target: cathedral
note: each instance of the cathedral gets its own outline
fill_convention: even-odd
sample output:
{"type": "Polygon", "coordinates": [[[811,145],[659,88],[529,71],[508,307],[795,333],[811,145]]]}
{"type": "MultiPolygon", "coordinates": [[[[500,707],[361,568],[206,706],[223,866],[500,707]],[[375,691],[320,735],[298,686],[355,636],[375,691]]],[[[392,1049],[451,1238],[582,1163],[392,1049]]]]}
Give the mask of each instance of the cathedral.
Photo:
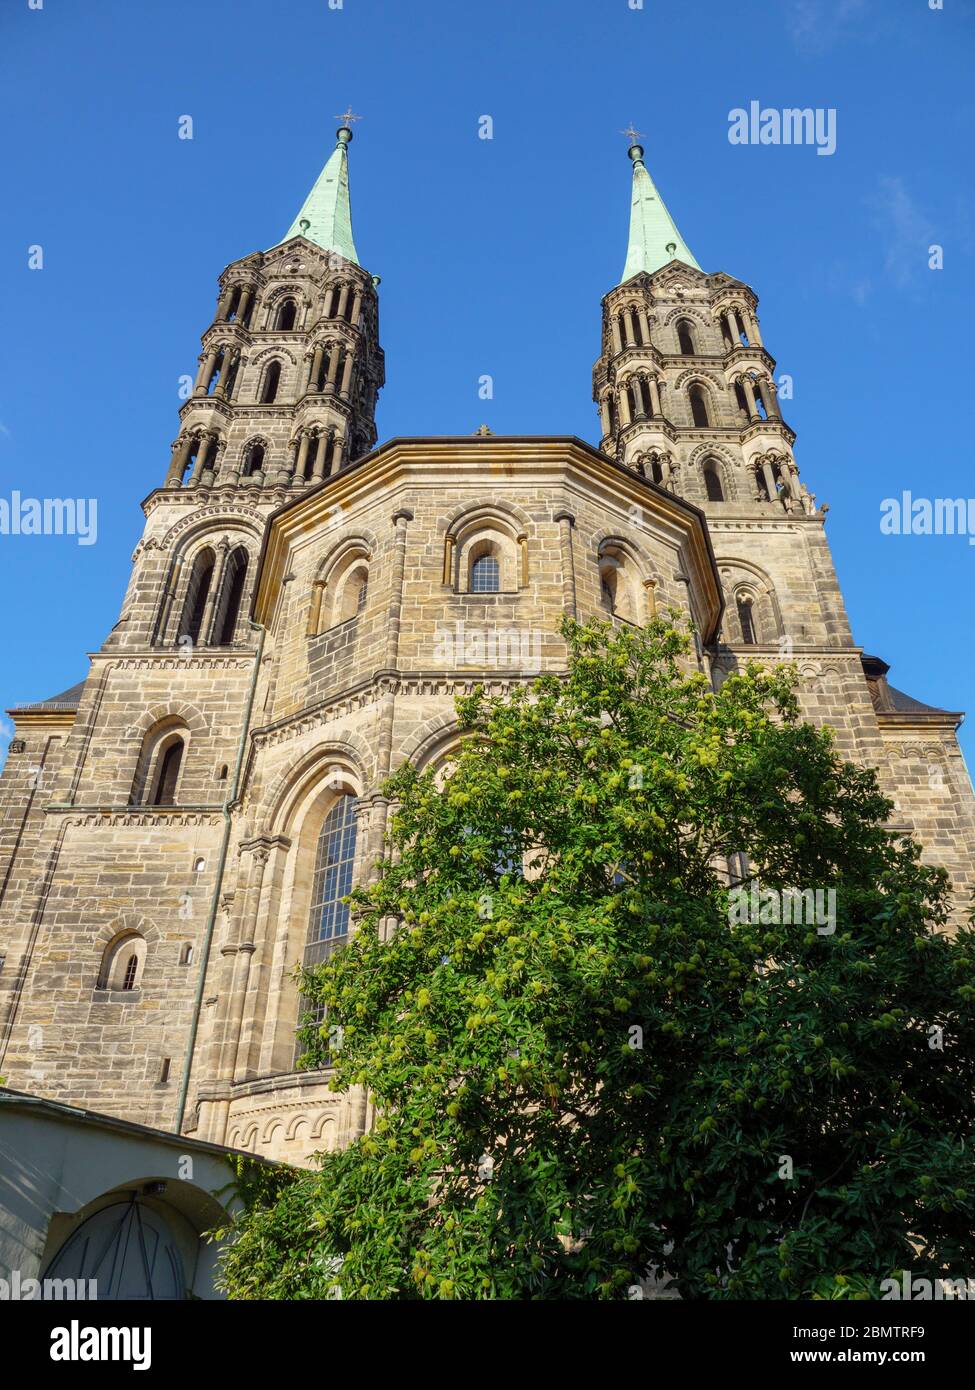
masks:
{"type": "Polygon", "coordinates": [[[697,663],[715,684],[744,660],[797,663],[805,717],[833,728],[843,756],[878,769],[897,829],[914,834],[951,875],[960,912],[971,888],[975,801],[955,733],[963,715],[920,703],[888,683],[888,664],[855,644],[825,534],[826,511],[801,478],[751,287],[727,274],[701,269],[660,197],[637,142],[630,145],[632,204],[623,276],[602,300],[600,349],[593,376],[599,439],[524,435],[377,439],[374,415],[386,368],[379,340],[379,280],[360,265],[353,239],[349,179],[350,125],[340,126],[336,147],[283,240],[224,269],[192,392],[181,406],[178,435],[150,496],[119,618],[78,686],[11,711],[16,729],[0,784],[0,1075],[13,1091],[208,1145],[223,1145],[298,1164],[347,1143],[371,1123],[367,1094],[332,1095],[327,1073],[297,1070],[295,1031],[302,1008],[294,967],[323,960],[348,938],[348,889],[377,872],[388,818],[383,780],[404,762],[436,769],[459,741],[453,700],[481,682],[497,693],[565,665],[562,614],[637,625],[673,606],[694,622],[697,663]]]}

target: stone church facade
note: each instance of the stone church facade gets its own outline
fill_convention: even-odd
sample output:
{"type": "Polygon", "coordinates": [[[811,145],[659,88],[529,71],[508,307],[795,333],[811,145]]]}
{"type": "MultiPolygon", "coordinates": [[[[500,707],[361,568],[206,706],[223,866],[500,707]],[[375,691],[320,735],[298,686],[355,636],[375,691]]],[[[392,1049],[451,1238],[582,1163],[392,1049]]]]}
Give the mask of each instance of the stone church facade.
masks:
{"type": "Polygon", "coordinates": [[[594,392],[601,428],[598,448],[571,437],[396,438],[376,449],[375,404],[384,380],[376,280],[360,266],[352,238],[347,127],[284,241],[227,267],[163,484],[150,494],[121,614],[80,686],[11,712],[17,725],[0,787],[0,1071],[11,1088],[301,1164],[315,1151],[343,1145],[370,1122],[366,1095],[333,1096],[325,1073],[297,1071],[294,1033],[301,1006],[292,972],[341,946],[350,924],[340,897],[382,857],[387,814],[383,778],[405,761],[437,767],[458,741],[453,699],[479,681],[499,690],[565,664],[558,624],[563,612],[638,624],[670,605],[690,615],[698,633],[697,662],[716,681],[746,658],[797,662],[806,716],[834,727],[843,755],[878,768],[898,825],[919,835],[929,858],[948,867],[963,904],[972,881],[975,802],[955,734],[962,715],[920,704],[887,683],[887,665],[855,645],[825,537],[825,510],[801,481],[750,287],[728,275],[702,272],[660,199],[637,144],[630,147],[634,196],[623,280],[605,296],[594,392]]]}

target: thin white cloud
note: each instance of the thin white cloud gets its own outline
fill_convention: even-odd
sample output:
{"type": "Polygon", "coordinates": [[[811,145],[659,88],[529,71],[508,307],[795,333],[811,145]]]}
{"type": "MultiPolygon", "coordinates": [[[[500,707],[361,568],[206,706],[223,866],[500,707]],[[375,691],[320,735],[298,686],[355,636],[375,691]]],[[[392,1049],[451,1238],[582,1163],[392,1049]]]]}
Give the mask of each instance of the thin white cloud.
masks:
{"type": "Polygon", "coordinates": [[[868,200],[878,234],[884,272],[900,288],[906,288],[915,283],[928,267],[929,246],[937,241],[933,225],[908,190],[903,177],[881,177],[875,194],[868,200]]]}
{"type": "Polygon", "coordinates": [[[861,19],[867,11],[869,0],[790,0],[787,16],[788,27],[793,41],[800,53],[809,56],[821,55],[857,31],[861,19]]]}

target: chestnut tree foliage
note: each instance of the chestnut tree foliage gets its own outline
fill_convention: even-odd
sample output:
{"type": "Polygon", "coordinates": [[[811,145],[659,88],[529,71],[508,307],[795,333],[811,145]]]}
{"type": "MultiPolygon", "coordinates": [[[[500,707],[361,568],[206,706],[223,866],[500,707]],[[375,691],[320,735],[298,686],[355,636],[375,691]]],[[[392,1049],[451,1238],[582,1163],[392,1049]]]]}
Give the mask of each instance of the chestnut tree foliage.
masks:
{"type": "Polygon", "coordinates": [[[892,808],[872,773],[839,759],[831,733],[800,721],[792,670],[751,667],[712,690],[673,614],[641,631],[565,623],[570,669],[493,699],[480,691],[457,703],[468,737],[442,783],[407,766],[392,777],[391,855],[373,886],[353,893],[357,929],[349,945],[303,981],[304,992],[327,1011],[324,1025],[305,1024],[306,1067],[334,1066],[334,1089],[367,1086],[377,1118],[366,1136],[252,1201],[230,1227],[223,1274],[231,1296],[247,1298],[616,1299],[634,1297],[648,1271],[665,1272],[682,1298],[877,1297],[880,1281],[901,1268],[932,1276],[970,1272],[975,1224],[973,927],[947,934],[948,888],[944,871],[921,864],[917,845],[884,828],[892,808]],[[726,858],[742,853],[763,890],[836,890],[836,927],[731,920],[726,858]]]}

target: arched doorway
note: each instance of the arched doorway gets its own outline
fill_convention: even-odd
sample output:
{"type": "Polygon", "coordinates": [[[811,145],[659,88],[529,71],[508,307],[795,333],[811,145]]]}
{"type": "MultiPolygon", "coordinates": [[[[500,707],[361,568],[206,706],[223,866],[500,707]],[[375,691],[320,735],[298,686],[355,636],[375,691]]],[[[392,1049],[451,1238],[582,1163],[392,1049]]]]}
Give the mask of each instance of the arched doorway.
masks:
{"type": "Polygon", "coordinates": [[[94,1213],[68,1238],[47,1269],[45,1278],[96,1281],[98,1301],[184,1300],[186,1296],[186,1284],[181,1256],[173,1233],[164,1218],[133,1195],[129,1200],[116,1202],[94,1213]]]}

